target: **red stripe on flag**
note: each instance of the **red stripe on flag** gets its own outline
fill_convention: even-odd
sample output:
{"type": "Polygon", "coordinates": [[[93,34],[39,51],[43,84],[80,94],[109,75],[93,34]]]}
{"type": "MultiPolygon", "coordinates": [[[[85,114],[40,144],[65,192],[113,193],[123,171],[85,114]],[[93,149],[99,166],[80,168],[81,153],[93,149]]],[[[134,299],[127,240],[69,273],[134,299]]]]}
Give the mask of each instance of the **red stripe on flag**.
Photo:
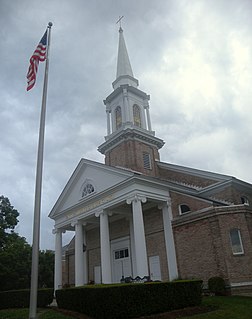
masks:
{"type": "Polygon", "coordinates": [[[32,55],[30,59],[30,63],[29,68],[27,74],[27,91],[28,91],[34,87],[36,80],[36,76],[38,69],[39,62],[44,62],[46,59],[47,39],[47,30],[44,35],[40,41],[37,47],[32,55]]]}

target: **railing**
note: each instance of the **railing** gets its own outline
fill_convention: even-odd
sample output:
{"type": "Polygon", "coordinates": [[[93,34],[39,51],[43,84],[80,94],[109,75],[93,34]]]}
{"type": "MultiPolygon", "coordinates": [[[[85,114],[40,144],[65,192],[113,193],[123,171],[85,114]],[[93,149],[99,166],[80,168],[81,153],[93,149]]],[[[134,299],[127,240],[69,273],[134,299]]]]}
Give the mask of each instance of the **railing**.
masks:
{"type": "Polygon", "coordinates": [[[140,276],[137,276],[134,278],[130,276],[126,277],[122,276],[121,280],[119,281],[122,283],[138,283],[151,282],[150,276],[145,276],[141,278],[140,276]]]}

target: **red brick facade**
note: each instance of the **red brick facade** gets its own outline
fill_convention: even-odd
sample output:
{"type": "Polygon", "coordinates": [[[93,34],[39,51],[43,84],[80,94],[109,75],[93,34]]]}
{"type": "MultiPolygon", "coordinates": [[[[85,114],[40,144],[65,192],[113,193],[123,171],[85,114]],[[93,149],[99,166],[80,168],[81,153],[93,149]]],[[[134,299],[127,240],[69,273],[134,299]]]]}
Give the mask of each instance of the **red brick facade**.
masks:
{"type": "Polygon", "coordinates": [[[159,153],[157,148],[144,143],[137,140],[127,140],[122,142],[111,150],[107,151],[105,155],[105,164],[111,166],[118,166],[132,169],[133,170],[141,172],[146,175],[153,176],[157,176],[158,172],[156,163],[159,159],[159,153]],[[144,152],[150,155],[150,159],[151,167],[150,169],[144,169],[143,156],[144,152]]]}

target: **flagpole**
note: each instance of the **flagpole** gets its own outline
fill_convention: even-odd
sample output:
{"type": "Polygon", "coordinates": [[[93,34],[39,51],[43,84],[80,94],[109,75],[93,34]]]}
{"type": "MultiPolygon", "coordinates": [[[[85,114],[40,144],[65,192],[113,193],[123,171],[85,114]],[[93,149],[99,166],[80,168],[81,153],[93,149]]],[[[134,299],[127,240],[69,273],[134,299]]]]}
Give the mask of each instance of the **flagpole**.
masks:
{"type": "Polygon", "coordinates": [[[41,111],[40,122],[39,137],[37,158],[36,179],[35,190],[34,211],[33,232],[32,255],[31,283],[30,298],[29,319],[36,319],[37,305],[38,283],[39,250],[40,230],[41,197],[42,183],[43,160],[44,146],[45,119],[46,113],[47,86],[48,82],[49,58],[49,54],[51,31],[52,24],[53,23],[49,22],[47,28],[48,28],[47,43],[46,60],[44,78],[43,90],[41,111]]]}

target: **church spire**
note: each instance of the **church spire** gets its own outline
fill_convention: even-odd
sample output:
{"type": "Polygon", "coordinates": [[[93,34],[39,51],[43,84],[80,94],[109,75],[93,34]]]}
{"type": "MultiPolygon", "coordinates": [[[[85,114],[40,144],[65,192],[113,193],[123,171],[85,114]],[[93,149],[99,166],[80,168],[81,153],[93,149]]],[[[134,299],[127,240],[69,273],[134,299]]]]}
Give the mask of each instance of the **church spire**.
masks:
{"type": "Polygon", "coordinates": [[[125,84],[130,85],[134,87],[138,87],[138,80],[134,78],[133,73],[128,54],[123,34],[123,30],[120,25],[119,32],[119,44],[118,49],[117,68],[116,79],[112,84],[114,89],[118,88],[120,86],[125,84]]]}
{"type": "Polygon", "coordinates": [[[149,110],[149,104],[150,96],[138,88],[138,80],[134,78],[121,26],[119,27],[119,44],[118,49],[117,72],[116,79],[113,83],[113,92],[103,101],[106,107],[107,121],[107,136],[105,136],[105,142],[98,147],[98,150],[105,155],[105,162],[107,165],[124,167],[141,172],[147,175],[154,176],[158,175],[158,170],[156,162],[159,161],[159,149],[164,145],[164,141],[156,137],[154,132],[151,127],[151,122],[149,110]]]}
{"type": "Polygon", "coordinates": [[[119,33],[119,41],[118,52],[117,67],[117,71],[116,78],[120,77],[118,76],[128,75],[132,77],[134,77],[127,50],[123,34],[123,30],[120,26],[119,33]]]}

